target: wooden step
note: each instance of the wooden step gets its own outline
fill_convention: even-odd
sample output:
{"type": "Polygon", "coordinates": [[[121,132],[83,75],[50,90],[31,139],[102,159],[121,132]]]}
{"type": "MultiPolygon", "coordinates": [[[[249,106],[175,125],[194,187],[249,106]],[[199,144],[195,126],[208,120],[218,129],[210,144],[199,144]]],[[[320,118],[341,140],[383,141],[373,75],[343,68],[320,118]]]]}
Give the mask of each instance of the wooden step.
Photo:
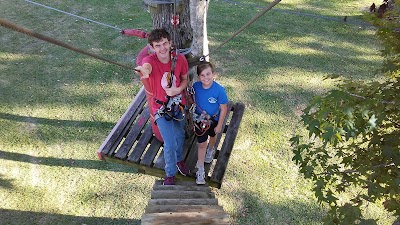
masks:
{"type": "Polygon", "coordinates": [[[150,199],[148,202],[149,205],[153,204],[158,205],[218,205],[218,200],[214,198],[213,199],[205,198],[201,198],[199,199],[150,199]]]}
{"type": "Polygon", "coordinates": [[[229,224],[229,215],[224,211],[222,207],[218,205],[218,201],[208,185],[197,186],[195,182],[179,181],[174,185],[162,185],[162,180],[158,180],[153,186],[150,199],[141,220],[141,225],[170,225],[186,224],[190,225],[219,224],[229,224]]]}
{"type": "Polygon", "coordinates": [[[149,204],[146,208],[145,213],[152,213],[173,212],[208,212],[223,211],[222,207],[218,205],[163,205],[149,204]]]}
{"type": "Polygon", "coordinates": [[[202,225],[207,224],[213,225],[211,224],[229,225],[229,216],[223,211],[217,211],[213,212],[174,212],[154,213],[144,214],[141,219],[141,225],[175,225],[179,224],[192,225],[202,225]]]}
{"type": "Polygon", "coordinates": [[[189,191],[169,190],[153,190],[151,193],[151,198],[154,199],[189,199],[208,198],[215,198],[215,194],[211,192],[197,191],[189,191]]]}
{"type": "Polygon", "coordinates": [[[193,186],[181,185],[154,185],[153,188],[153,190],[167,190],[184,191],[198,191],[211,192],[211,188],[208,186],[197,186],[191,185],[193,186]]]}
{"type": "MultiPolygon", "coordinates": [[[[207,185],[198,185],[195,183],[195,179],[191,180],[193,181],[177,180],[175,181],[175,185],[170,185],[171,187],[174,186],[178,185],[185,186],[191,186],[204,187],[209,185],[205,184],[207,185]]],[[[163,186],[163,180],[159,180],[155,181],[154,187],[155,186],[163,186]]],[[[167,184],[166,186],[168,186],[167,184]]]]}

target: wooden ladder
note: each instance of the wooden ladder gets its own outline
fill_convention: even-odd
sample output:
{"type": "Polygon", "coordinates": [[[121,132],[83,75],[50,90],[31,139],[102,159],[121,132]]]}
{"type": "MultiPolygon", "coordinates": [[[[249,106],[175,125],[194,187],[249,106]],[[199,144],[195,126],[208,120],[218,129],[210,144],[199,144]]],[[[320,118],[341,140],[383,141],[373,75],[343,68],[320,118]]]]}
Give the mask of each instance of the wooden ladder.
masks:
{"type": "Polygon", "coordinates": [[[160,180],[154,184],[150,199],[141,220],[141,225],[175,225],[179,224],[196,225],[204,224],[211,225],[215,224],[228,225],[229,224],[229,215],[224,211],[222,207],[218,205],[218,201],[208,185],[199,186],[193,181],[177,181],[175,185],[162,185],[162,181],[160,180]]]}

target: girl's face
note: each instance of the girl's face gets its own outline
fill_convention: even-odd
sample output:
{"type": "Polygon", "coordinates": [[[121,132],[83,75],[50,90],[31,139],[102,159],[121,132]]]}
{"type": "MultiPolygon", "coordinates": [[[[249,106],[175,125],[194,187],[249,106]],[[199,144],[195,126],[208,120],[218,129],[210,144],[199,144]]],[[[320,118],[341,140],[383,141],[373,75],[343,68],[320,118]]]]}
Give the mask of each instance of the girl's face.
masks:
{"type": "Polygon", "coordinates": [[[210,88],[213,82],[214,77],[213,73],[211,69],[211,67],[209,67],[205,69],[199,74],[199,80],[201,81],[203,88],[207,89],[210,88]]]}

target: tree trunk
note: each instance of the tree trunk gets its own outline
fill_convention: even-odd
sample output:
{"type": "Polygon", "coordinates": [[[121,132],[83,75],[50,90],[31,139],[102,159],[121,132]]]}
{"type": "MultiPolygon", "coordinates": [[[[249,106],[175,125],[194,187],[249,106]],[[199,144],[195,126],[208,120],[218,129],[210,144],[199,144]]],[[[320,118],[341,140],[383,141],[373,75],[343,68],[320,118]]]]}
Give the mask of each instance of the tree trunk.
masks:
{"type": "MultiPolygon", "coordinates": [[[[149,7],[149,10],[151,14],[153,23],[153,29],[165,27],[170,33],[173,41],[173,43],[178,49],[189,48],[190,46],[192,55],[199,56],[208,55],[209,52],[208,43],[206,22],[209,0],[176,0],[178,2],[176,11],[179,16],[179,22],[175,30],[171,20],[174,13],[174,4],[169,3],[163,4],[159,4],[152,3],[152,0],[144,0],[149,7]]],[[[158,0],[155,3],[159,3],[162,1],[171,2],[175,2],[175,0],[158,0]]]]}
{"type": "Polygon", "coordinates": [[[147,1],[149,7],[152,18],[153,24],[153,29],[160,28],[165,28],[171,35],[173,43],[178,49],[187,48],[191,47],[193,37],[191,24],[190,23],[190,17],[189,0],[183,0],[177,1],[178,3],[176,8],[176,12],[179,17],[179,25],[178,23],[175,29],[172,21],[174,13],[174,4],[152,4],[150,0],[147,1]]]}
{"type": "Polygon", "coordinates": [[[207,33],[207,16],[208,6],[209,0],[191,0],[190,3],[191,21],[191,26],[193,30],[193,39],[191,48],[193,55],[198,56],[208,55],[209,53],[207,33]]]}

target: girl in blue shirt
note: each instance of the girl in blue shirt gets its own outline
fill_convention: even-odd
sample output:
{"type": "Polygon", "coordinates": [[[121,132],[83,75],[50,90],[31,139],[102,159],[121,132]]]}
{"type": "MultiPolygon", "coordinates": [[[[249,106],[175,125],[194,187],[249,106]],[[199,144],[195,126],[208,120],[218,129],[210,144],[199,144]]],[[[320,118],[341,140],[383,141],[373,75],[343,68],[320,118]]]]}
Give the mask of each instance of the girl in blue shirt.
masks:
{"type": "MultiPolygon", "coordinates": [[[[194,117],[197,117],[198,120],[200,116],[206,116],[211,122],[208,129],[205,130],[198,126],[195,129],[197,135],[198,147],[198,159],[197,166],[198,170],[196,173],[196,184],[205,184],[205,180],[204,163],[209,163],[213,160],[215,151],[214,147],[216,139],[216,135],[222,131],[222,125],[227,113],[227,108],[228,98],[225,89],[218,83],[214,81],[215,76],[214,73],[214,68],[212,64],[208,62],[205,62],[197,66],[198,81],[193,84],[193,87],[195,91],[195,96],[196,108],[194,117]]],[[[196,118],[194,118],[194,119],[196,123],[196,118]]]]}

